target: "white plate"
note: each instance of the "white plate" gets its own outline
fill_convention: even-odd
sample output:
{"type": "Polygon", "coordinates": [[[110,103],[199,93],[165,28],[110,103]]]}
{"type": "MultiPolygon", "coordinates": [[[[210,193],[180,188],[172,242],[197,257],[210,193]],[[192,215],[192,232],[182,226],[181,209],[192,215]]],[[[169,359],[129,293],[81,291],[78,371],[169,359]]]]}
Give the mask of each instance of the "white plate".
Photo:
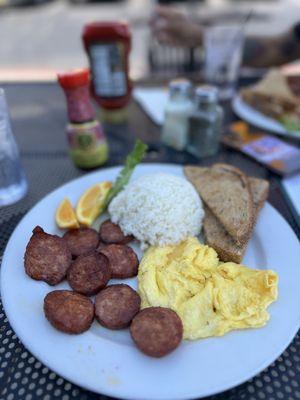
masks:
{"type": "MultiPolygon", "coordinates": [[[[81,193],[92,184],[105,180],[114,180],[120,168],[110,168],[101,170],[70,182],[51,193],[38,203],[23,219],[16,228],[9,241],[2,261],[1,282],[2,298],[6,314],[15,332],[27,348],[42,362],[58,374],[80,386],[99,393],[126,399],[168,399],[172,400],[198,398],[226,390],[251,378],[270,364],[281,354],[291,341],[299,328],[300,314],[300,264],[299,243],[291,228],[276,210],[267,203],[262,210],[243,263],[256,268],[272,268],[279,273],[279,300],[269,307],[271,318],[264,328],[230,332],[222,337],[182,343],[176,351],[161,359],[154,359],[146,356],[139,352],[132,342],[128,330],[118,331],[108,331],[95,322],[89,331],[79,335],[68,335],[55,330],[44,317],[42,308],[44,296],[53,289],[45,283],[34,281],[25,274],[23,264],[23,255],[33,227],[39,223],[49,233],[60,233],[54,223],[54,212],[61,199],[68,195],[74,204],[81,193]]],[[[134,177],[154,172],[162,171],[183,176],[182,167],[173,165],[145,164],[136,169],[134,177]]],[[[67,288],[68,284],[62,283],[56,288],[67,288]]],[[[136,288],[136,280],[127,280],[136,288]]]]}
{"type": "Polygon", "coordinates": [[[285,127],[280,123],[274,119],[270,118],[259,112],[244,102],[241,97],[238,95],[234,97],[232,103],[232,107],[234,111],[238,116],[246,121],[251,124],[265,130],[284,136],[288,136],[293,138],[300,139],[300,131],[291,132],[287,131],[285,127]]]}

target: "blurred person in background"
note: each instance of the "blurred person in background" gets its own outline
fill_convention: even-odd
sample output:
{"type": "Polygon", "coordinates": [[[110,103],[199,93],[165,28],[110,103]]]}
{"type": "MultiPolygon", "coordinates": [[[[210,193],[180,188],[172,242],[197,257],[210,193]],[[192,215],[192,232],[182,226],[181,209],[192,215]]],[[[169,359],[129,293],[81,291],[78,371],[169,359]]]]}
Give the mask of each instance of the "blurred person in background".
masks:
{"type": "MultiPolygon", "coordinates": [[[[242,65],[251,67],[262,68],[281,65],[300,58],[300,22],[281,34],[272,37],[266,36],[247,36],[245,42],[242,65]]],[[[189,18],[182,12],[174,8],[167,6],[156,6],[155,10],[151,19],[150,24],[153,34],[160,43],[172,46],[193,47],[202,46],[205,27],[189,18]]]]}

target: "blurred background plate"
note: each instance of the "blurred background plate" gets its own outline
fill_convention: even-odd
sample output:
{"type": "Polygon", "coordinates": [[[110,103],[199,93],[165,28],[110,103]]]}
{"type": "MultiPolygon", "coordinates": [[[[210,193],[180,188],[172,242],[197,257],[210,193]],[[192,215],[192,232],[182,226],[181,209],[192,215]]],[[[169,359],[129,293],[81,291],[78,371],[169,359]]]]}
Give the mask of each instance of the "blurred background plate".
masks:
{"type": "Polygon", "coordinates": [[[291,137],[295,139],[295,138],[300,140],[300,131],[290,132],[286,130],[284,126],[277,121],[257,111],[248,105],[243,101],[239,95],[236,95],[232,102],[232,107],[237,116],[249,123],[260,128],[271,132],[279,135],[291,137]]]}

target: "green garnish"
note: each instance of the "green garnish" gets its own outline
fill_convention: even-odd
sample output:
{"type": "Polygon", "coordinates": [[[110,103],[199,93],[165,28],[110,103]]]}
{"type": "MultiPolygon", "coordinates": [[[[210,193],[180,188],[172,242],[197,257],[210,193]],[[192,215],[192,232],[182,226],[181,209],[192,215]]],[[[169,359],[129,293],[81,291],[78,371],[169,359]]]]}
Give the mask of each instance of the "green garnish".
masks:
{"type": "Polygon", "coordinates": [[[298,133],[300,130],[300,122],[299,118],[297,118],[290,116],[285,116],[281,118],[280,121],[284,126],[288,132],[293,133],[298,133]]]}
{"type": "Polygon", "coordinates": [[[134,148],[131,153],[129,153],[126,159],[125,164],[123,168],[120,172],[114,184],[108,193],[102,208],[102,212],[105,210],[111,201],[125,186],[129,181],[132,174],[135,168],[143,159],[148,148],[148,146],[144,143],[141,140],[137,139],[134,144],[134,148]]]}

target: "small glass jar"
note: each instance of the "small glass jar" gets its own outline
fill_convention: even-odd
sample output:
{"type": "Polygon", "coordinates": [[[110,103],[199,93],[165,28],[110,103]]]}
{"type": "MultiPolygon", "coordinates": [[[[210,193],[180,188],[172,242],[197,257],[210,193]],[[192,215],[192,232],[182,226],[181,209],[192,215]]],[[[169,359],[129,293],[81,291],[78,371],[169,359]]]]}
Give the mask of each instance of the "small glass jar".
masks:
{"type": "Polygon", "coordinates": [[[163,143],[177,150],[184,150],[187,144],[188,126],[188,119],[193,109],[192,94],[192,86],[191,82],[185,79],[178,79],[170,82],[169,87],[169,98],[165,110],[165,117],[161,139],[163,143]]]}
{"type": "Polygon", "coordinates": [[[108,144],[102,127],[98,120],[96,119],[89,92],[90,78],[90,73],[88,69],[81,69],[77,70],[71,71],[62,74],[58,74],[58,80],[60,85],[64,91],[66,97],[67,103],[69,122],[66,129],[69,147],[69,154],[75,165],[80,168],[87,169],[95,168],[101,166],[107,161],[108,155],[108,144]]]}
{"type": "Polygon", "coordinates": [[[189,118],[189,129],[187,151],[199,158],[215,154],[218,150],[222,131],[223,113],[223,108],[218,103],[218,90],[214,86],[204,85],[197,88],[195,92],[195,109],[191,114],[189,118]]]}

